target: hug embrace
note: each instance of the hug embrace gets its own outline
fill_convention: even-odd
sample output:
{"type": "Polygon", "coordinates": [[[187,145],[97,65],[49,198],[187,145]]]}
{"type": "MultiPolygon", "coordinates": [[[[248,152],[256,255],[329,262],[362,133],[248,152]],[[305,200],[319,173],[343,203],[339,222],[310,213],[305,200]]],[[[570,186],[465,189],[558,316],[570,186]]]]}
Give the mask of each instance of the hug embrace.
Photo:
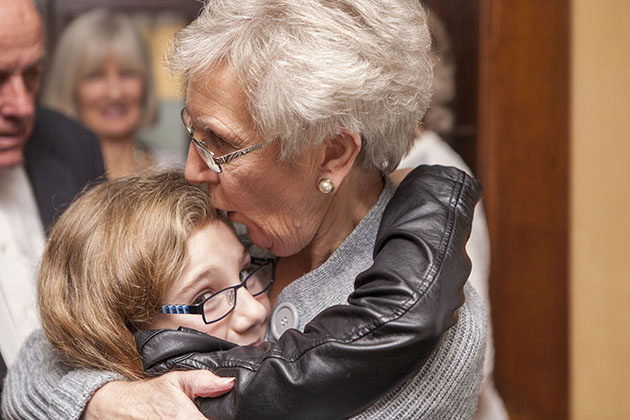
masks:
{"type": "Polygon", "coordinates": [[[417,167],[397,188],[388,176],[414,144],[417,125],[429,105],[432,65],[426,15],[416,0],[377,1],[209,0],[196,20],[177,34],[169,64],[185,78],[186,105],[180,116],[191,139],[184,177],[177,173],[142,174],[99,184],[79,197],[53,227],[38,282],[44,332],[35,333],[25,344],[4,385],[3,412],[6,418],[108,419],[125,418],[293,418],[297,419],[360,418],[468,419],[474,415],[481,380],[486,326],[484,308],[474,290],[466,284],[471,264],[464,250],[480,188],[477,182],[457,169],[436,167],[417,167]],[[239,242],[233,226],[245,226],[251,246],[239,242]]]}

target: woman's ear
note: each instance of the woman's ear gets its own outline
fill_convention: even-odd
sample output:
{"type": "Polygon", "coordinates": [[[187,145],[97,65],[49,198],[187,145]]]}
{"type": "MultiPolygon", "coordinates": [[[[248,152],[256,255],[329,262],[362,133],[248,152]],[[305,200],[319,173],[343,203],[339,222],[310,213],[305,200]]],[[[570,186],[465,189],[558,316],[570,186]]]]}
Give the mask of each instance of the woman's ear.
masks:
{"type": "Polygon", "coordinates": [[[320,165],[319,175],[319,179],[330,179],[335,187],[338,188],[352,168],[361,149],[362,143],[360,134],[346,129],[342,128],[340,133],[325,140],[323,146],[323,158],[320,165]]]}

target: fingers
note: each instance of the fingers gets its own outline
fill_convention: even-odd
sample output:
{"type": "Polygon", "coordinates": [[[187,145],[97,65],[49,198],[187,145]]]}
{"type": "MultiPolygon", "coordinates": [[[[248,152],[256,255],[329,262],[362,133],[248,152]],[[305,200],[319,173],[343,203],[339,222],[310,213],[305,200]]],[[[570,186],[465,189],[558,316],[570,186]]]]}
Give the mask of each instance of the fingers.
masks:
{"type": "Polygon", "coordinates": [[[185,371],[172,372],[157,378],[144,381],[126,382],[111,382],[103,386],[94,394],[81,418],[82,420],[103,419],[123,419],[146,420],[159,418],[195,420],[206,420],[192,401],[195,397],[217,397],[230,391],[234,385],[235,378],[225,378],[219,377],[208,371],[185,371]]]}
{"type": "Polygon", "coordinates": [[[235,378],[221,377],[217,376],[210,371],[199,370],[195,371],[186,371],[172,372],[164,376],[172,376],[170,379],[191,399],[198,397],[216,397],[224,394],[230,391],[234,387],[235,378]]]}

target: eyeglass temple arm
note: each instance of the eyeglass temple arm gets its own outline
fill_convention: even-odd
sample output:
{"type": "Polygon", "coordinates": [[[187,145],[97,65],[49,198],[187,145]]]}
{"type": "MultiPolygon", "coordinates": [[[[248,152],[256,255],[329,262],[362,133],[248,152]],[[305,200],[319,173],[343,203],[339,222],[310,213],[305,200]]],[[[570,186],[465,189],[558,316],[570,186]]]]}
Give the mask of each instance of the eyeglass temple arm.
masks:
{"type": "MultiPolygon", "coordinates": [[[[203,304],[199,304],[197,305],[164,305],[160,307],[159,313],[168,314],[203,314],[203,304]]],[[[273,263],[272,259],[252,257],[250,261],[254,264],[261,265],[261,266],[269,263],[273,263]]]]}
{"type": "Polygon", "coordinates": [[[220,157],[214,157],[215,162],[218,164],[224,164],[230,161],[235,159],[240,156],[247,154],[264,146],[267,143],[259,143],[255,145],[230,153],[220,157]]]}
{"type": "Polygon", "coordinates": [[[165,314],[203,314],[202,305],[164,305],[160,308],[159,312],[165,314]]]}

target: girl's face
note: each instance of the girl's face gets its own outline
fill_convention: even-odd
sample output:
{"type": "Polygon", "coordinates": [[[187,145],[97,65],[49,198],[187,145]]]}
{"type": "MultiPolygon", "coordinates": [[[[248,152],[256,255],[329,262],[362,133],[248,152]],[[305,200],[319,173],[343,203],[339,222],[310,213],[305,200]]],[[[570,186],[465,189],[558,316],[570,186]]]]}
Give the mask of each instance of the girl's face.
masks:
{"type": "MultiPolygon", "coordinates": [[[[167,294],[165,304],[181,304],[192,305],[201,303],[208,297],[224,288],[241,284],[240,274],[250,266],[250,256],[230,227],[221,221],[215,220],[193,231],[187,241],[189,260],[181,276],[176,280],[167,294]]],[[[239,287],[236,293],[236,307],[224,318],[216,323],[205,324],[201,315],[179,314],[160,314],[144,328],[157,329],[163,328],[176,329],[181,326],[198,330],[219,338],[242,345],[256,345],[261,343],[264,339],[271,307],[266,293],[253,297],[245,287],[239,287]]]]}
{"type": "Polygon", "coordinates": [[[144,84],[142,76],[139,72],[124,67],[116,57],[109,55],[101,67],[90,73],[78,82],[76,93],[76,98],[81,121],[101,138],[112,139],[126,138],[134,135],[141,123],[144,94],[144,84]]]}

